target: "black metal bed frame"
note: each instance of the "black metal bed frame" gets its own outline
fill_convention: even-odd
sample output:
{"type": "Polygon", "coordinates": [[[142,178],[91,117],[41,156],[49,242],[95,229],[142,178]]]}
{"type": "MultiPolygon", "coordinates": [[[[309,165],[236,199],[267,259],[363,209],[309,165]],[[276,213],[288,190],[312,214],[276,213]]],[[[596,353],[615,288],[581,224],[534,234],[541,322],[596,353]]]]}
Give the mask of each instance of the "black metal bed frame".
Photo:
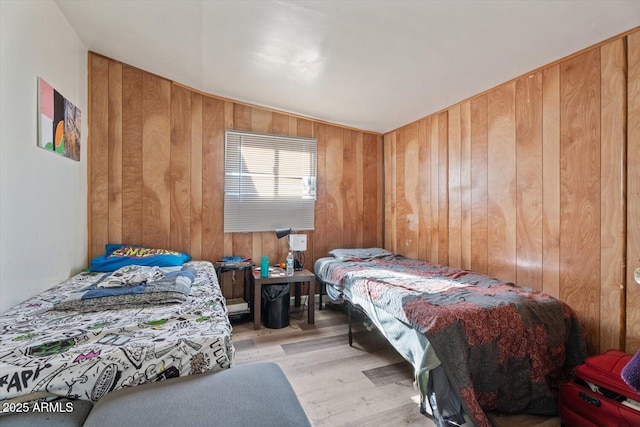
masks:
{"type": "MultiPolygon", "coordinates": [[[[345,298],[343,298],[343,302],[347,305],[348,327],[348,341],[350,346],[353,346],[352,317],[352,307],[364,314],[364,312],[357,309],[353,304],[353,303],[345,298]]],[[[319,289],[319,310],[322,310],[323,285],[326,289],[326,283],[315,274],[316,281],[320,284],[319,289]]]]}

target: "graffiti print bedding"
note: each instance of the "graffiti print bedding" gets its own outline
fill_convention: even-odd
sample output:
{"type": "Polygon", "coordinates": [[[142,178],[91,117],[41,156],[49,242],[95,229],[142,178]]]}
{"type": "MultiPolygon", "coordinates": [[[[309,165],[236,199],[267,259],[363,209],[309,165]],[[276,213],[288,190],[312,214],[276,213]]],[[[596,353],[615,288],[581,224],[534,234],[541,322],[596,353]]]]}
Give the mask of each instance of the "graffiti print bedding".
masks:
{"type": "Polygon", "coordinates": [[[109,391],[170,378],[229,368],[234,364],[234,350],[231,340],[231,328],[224,299],[212,263],[205,261],[192,261],[184,264],[193,268],[196,274],[186,301],[176,304],[148,305],[123,309],[97,311],[86,313],[58,310],[56,304],[66,299],[72,293],[88,287],[103,278],[104,273],[81,273],[0,315],[0,402],[10,399],[49,396],[62,396],[75,399],[96,401],[109,391]]]}

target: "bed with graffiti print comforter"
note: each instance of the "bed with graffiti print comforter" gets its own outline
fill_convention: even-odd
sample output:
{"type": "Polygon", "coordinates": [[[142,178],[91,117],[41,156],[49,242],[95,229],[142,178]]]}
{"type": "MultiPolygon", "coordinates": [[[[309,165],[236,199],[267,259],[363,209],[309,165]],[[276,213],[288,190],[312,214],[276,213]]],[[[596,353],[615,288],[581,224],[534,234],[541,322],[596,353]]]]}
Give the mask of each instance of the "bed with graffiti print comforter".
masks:
{"type": "Polygon", "coordinates": [[[322,263],[321,275],[326,282],[339,286],[347,300],[365,307],[365,311],[382,311],[425,335],[441,364],[452,386],[460,397],[465,411],[477,425],[489,427],[490,423],[484,411],[552,415],[557,413],[556,387],[569,376],[573,368],[583,362],[587,354],[584,332],[573,311],[568,305],[544,293],[521,287],[469,271],[432,264],[394,254],[368,259],[345,259],[322,263]]]}
{"type": "Polygon", "coordinates": [[[103,278],[104,273],[82,273],[0,314],[0,401],[17,398],[23,399],[56,396],[93,401],[97,401],[109,391],[180,376],[230,368],[234,362],[234,348],[231,341],[231,328],[224,299],[212,264],[207,261],[191,261],[185,264],[196,271],[189,295],[184,302],[176,304],[146,305],[131,308],[86,312],[56,310],[56,304],[68,298],[71,293],[85,289],[103,278]]]}

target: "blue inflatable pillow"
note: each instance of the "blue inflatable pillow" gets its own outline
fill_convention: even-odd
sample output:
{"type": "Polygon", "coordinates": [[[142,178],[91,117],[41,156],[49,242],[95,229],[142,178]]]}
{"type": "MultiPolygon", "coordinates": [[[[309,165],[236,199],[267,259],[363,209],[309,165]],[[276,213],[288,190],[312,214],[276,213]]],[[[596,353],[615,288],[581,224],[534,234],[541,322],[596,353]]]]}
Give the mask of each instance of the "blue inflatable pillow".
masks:
{"type": "Polygon", "coordinates": [[[93,258],[90,265],[90,271],[97,272],[112,272],[122,267],[129,265],[135,265],[165,267],[180,266],[191,259],[191,256],[181,252],[172,250],[148,248],[131,245],[117,244],[107,244],[105,254],[101,256],[93,258]]]}

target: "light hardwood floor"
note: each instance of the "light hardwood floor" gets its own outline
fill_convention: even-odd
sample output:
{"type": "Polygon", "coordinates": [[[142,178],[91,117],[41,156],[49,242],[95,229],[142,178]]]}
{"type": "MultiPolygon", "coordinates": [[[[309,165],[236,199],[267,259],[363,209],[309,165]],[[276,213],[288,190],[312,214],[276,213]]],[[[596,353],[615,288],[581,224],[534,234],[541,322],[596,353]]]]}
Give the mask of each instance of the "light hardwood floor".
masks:
{"type": "MultiPolygon", "coordinates": [[[[233,338],[237,365],[266,361],[276,362],[285,372],[313,426],[436,426],[430,419],[420,414],[418,393],[413,384],[412,367],[387,342],[378,331],[366,331],[361,322],[354,323],[354,346],[349,347],[347,337],[347,315],[335,309],[316,310],[315,325],[307,325],[305,313],[301,313],[299,308],[292,307],[290,326],[279,329],[253,329],[253,324],[248,322],[234,322],[233,338]]],[[[560,419],[537,416],[490,414],[491,418],[497,426],[512,427],[555,427],[560,425],[560,419]]]]}

